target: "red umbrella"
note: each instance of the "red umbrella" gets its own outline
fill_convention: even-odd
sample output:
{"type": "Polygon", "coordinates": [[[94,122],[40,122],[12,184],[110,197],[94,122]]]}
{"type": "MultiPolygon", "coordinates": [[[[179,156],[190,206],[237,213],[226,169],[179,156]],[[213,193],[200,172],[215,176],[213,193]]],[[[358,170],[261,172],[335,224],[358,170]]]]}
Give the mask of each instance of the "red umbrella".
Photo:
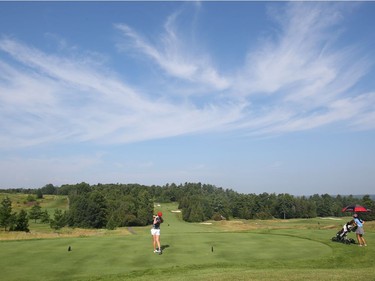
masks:
{"type": "Polygon", "coordinates": [[[357,205],[350,205],[342,209],[342,212],[355,212],[353,213],[360,212],[367,212],[371,211],[371,210],[364,207],[360,205],[356,204],[357,205]]]}

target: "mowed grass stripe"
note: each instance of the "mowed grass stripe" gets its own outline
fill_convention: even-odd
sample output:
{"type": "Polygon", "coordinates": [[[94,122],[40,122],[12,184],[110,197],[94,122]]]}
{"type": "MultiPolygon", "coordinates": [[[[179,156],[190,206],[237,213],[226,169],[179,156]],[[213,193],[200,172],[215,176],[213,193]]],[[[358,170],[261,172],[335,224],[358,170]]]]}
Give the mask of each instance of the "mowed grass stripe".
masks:
{"type": "Polygon", "coordinates": [[[150,268],[165,268],[182,266],[220,264],[245,264],[254,260],[295,259],[311,259],[329,255],[332,249],[322,243],[285,236],[246,233],[197,233],[187,235],[165,234],[161,243],[165,248],[163,255],[159,256],[152,253],[151,237],[147,235],[137,235],[122,237],[100,237],[60,239],[53,239],[25,241],[1,242],[0,264],[3,271],[3,276],[7,276],[9,280],[33,280],[29,277],[38,274],[40,280],[47,280],[51,277],[64,280],[87,276],[123,273],[150,268]],[[21,265],[20,270],[14,271],[15,265],[21,265]],[[68,251],[69,245],[73,251],[68,251]],[[43,265],[43,271],[38,270],[43,265]]]}
{"type": "MultiPolygon", "coordinates": [[[[176,254],[176,259],[180,256],[184,257],[184,252],[194,253],[198,255],[207,255],[216,257],[220,255],[223,257],[222,260],[228,260],[232,261],[243,262],[245,257],[250,257],[253,259],[276,258],[297,259],[308,259],[331,254],[332,250],[329,246],[315,241],[299,238],[281,235],[248,233],[190,233],[183,242],[178,237],[178,243],[164,252],[172,254],[176,254]]],[[[173,235],[164,235],[164,241],[168,244],[169,240],[175,240],[173,235]]]]}
{"type": "MultiPolygon", "coordinates": [[[[252,281],[302,281],[352,281],[358,279],[358,272],[352,269],[341,269],[341,271],[329,269],[275,269],[271,268],[265,269],[257,269],[242,267],[233,267],[217,266],[214,268],[204,268],[196,269],[192,268],[180,269],[173,269],[166,271],[158,271],[150,272],[140,275],[133,274],[129,275],[113,275],[89,278],[81,281],[121,281],[125,280],[144,281],[153,280],[155,275],[162,276],[162,281],[247,281],[251,280],[252,281]]],[[[372,268],[364,268],[361,272],[361,280],[374,281],[374,272],[372,268]]]]}

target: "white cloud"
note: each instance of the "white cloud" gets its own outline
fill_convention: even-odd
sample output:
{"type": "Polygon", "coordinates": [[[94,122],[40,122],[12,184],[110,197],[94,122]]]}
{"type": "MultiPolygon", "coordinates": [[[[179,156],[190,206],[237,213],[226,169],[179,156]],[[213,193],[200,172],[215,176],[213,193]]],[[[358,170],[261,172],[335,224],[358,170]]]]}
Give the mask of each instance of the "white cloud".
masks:
{"type": "Polygon", "coordinates": [[[183,42],[179,37],[175,29],[174,22],[178,14],[174,14],[169,17],[165,25],[165,34],[160,36],[160,46],[155,46],[148,42],[131,28],[125,24],[116,24],[115,26],[118,30],[122,31],[123,35],[131,40],[130,44],[132,48],[142,53],[152,59],[168,75],[189,81],[193,83],[201,83],[216,90],[222,90],[226,89],[231,85],[228,79],[220,75],[216,69],[212,66],[208,55],[200,54],[198,58],[187,41],[183,42]]]}
{"type": "MultiPolygon", "coordinates": [[[[9,57],[0,61],[0,146],[4,148],[24,146],[52,142],[69,142],[92,141],[106,143],[126,143],[209,131],[239,131],[247,135],[270,135],[310,129],[341,122],[358,129],[370,129],[374,128],[374,102],[374,94],[363,94],[353,89],[368,71],[371,65],[364,57],[360,57],[354,47],[338,48],[330,35],[341,19],[341,14],[330,6],[311,3],[290,3],[284,14],[278,13],[279,31],[275,37],[264,40],[262,44],[253,48],[243,65],[224,71],[232,76],[223,76],[208,53],[197,53],[200,48],[182,38],[177,21],[179,13],[172,14],[167,20],[157,42],[153,44],[126,24],[116,24],[115,28],[123,34],[127,44],[140,55],[142,60],[150,61],[160,67],[159,79],[173,79],[174,86],[156,90],[142,85],[137,88],[121,80],[119,75],[104,64],[105,60],[96,61],[88,51],[77,56],[78,48],[72,48],[74,55],[50,54],[9,38],[0,39],[0,52],[6,53],[9,57]],[[182,95],[181,93],[193,93],[198,88],[203,95],[182,95]]],[[[62,47],[69,51],[65,41],[61,39],[62,47]]],[[[161,85],[156,81],[149,81],[149,85],[161,85]]],[[[125,51],[123,43],[120,48],[125,51]]]]}
{"type": "Polygon", "coordinates": [[[255,51],[249,53],[244,68],[240,71],[235,82],[237,94],[251,100],[261,100],[259,108],[256,104],[252,107],[253,112],[258,111],[261,116],[246,124],[261,124],[263,120],[269,120],[270,122],[253,129],[253,134],[271,134],[312,129],[337,122],[351,120],[367,110],[365,103],[356,102],[356,96],[367,99],[366,95],[351,90],[369,70],[372,64],[364,57],[360,57],[357,49],[352,46],[340,47],[335,45],[337,30],[336,26],[343,17],[340,12],[340,6],[325,5],[313,3],[290,3],[284,14],[277,14],[277,19],[281,28],[274,38],[269,38],[255,51]]]}
{"type": "Polygon", "coordinates": [[[46,54],[40,51],[13,40],[4,39],[0,41],[0,49],[10,55],[25,67],[28,71],[20,70],[2,61],[0,66],[4,73],[0,87],[3,93],[0,97],[3,106],[7,110],[0,113],[3,124],[1,130],[13,132],[0,140],[3,147],[26,145],[33,145],[47,141],[95,141],[119,143],[166,137],[206,130],[211,130],[236,120],[240,112],[240,108],[223,105],[207,106],[198,108],[191,104],[182,103],[173,103],[166,100],[148,99],[139,91],[130,87],[117,79],[115,74],[100,70],[98,66],[90,64],[88,59],[83,58],[78,61],[69,58],[46,54]]]}

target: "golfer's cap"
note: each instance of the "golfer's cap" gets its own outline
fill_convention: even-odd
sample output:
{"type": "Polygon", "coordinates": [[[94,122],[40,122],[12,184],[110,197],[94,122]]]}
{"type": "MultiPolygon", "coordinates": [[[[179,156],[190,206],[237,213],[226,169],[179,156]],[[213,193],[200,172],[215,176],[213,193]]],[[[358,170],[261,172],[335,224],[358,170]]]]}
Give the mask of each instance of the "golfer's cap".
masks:
{"type": "Polygon", "coordinates": [[[158,212],[157,215],[160,217],[162,217],[162,212],[158,212]]]}

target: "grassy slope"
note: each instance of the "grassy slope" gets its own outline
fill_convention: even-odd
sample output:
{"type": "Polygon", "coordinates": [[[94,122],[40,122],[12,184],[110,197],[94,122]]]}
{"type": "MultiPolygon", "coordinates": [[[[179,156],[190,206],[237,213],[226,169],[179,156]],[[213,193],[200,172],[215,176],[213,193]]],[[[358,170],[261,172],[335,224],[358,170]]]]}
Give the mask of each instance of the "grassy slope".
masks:
{"type": "MultiPolygon", "coordinates": [[[[37,201],[33,202],[27,202],[27,195],[23,194],[17,194],[19,193],[14,194],[0,193],[0,201],[2,201],[5,197],[9,197],[12,202],[12,212],[18,212],[22,209],[26,210],[30,210],[34,203],[38,202],[44,211],[46,208],[50,214],[53,214],[53,211],[57,208],[64,210],[68,209],[67,208],[67,196],[51,195],[44,195],[42,199],[38,199],[37,201]]],[[[36,199],[36,194],[31,196],[36,199]]]]}
{"type": "Polygon", "coordinates": [[[161,242],[165,249],[162,256],[153,254],[149,227],[133,228],[130,233],[126,228],[114,231],[82,232],[78,238],[64,237],[64,233],[83,230],[64,230],[62,234],[50,233],[50,237],[63,236],[57,239],[40,239],[29,241],[24,240],[0,242],[0,266],[4,280],[149,280],[157,274],[161,280],[319,280],[353,280],[359,272],[364,279],[375,280],[374,268],[375,252],[375,235],[372,224],[366,225],[366,237],[370,246],[363,248],[330,242],[330,238],[337,232],[345,221],[315,219],[311,220],[214,222],[210,225],[198,224],[189,224],[182,221],[179,213],[171,213],[177,207],[171,203],[160,207],[164,214],[165,222],[162,226],[161,242]],[[74,250],[68,252],[68,245],[74,250]]]}

